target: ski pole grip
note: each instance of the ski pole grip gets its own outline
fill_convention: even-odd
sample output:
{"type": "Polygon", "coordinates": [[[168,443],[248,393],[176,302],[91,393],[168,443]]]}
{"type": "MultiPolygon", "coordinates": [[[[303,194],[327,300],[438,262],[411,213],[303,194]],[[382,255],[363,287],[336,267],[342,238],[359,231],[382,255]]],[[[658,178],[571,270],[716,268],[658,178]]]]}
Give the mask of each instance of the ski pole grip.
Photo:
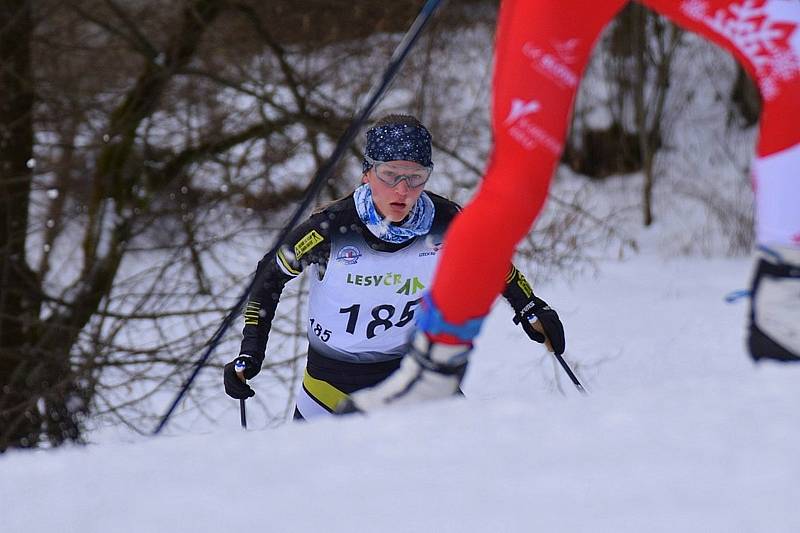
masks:
{"type": "Polygon", "coordinates": [[[239,378],[242,382],[246,382],[246,379],[244,375],[244,370],[246,369],[246,365],[244,363],[240,362],[236,362],[235,366],[234,364],[234,369],[239,378]]]}

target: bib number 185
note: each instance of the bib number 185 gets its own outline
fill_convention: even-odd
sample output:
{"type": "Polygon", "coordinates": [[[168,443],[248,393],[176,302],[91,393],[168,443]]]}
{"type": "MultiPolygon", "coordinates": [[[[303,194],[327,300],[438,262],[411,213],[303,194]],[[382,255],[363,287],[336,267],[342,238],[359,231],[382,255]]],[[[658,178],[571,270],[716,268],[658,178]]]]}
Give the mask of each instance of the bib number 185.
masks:
{"type": "Polygon", "coordinates": [[[311,330],[318,337],[324,342],[328,342],[330,338],[332,332],[328,329],[324,329],[314,318],[310,318],[311,330]]]}
{"type": "MultiPolygon", "coordinates": [[[[407,302],[397,322],[391,322],[397,311],[394,305],[388,304],[379,305],[370,310],[370,314],[372,318],[366,325],[366,336],[369,340],[377,335],[376,330],[380,327],[385,331],[393,327],[401,327],[407,324],[413,319],[415,308],[420,303],[421,298],[407,302]]],[[[350,334],[355,334],[361,309],[361,304],[355,304],[349,307],[339,309],[340,313],[349,315],[346,327],[346,332],[350,334]]]]}

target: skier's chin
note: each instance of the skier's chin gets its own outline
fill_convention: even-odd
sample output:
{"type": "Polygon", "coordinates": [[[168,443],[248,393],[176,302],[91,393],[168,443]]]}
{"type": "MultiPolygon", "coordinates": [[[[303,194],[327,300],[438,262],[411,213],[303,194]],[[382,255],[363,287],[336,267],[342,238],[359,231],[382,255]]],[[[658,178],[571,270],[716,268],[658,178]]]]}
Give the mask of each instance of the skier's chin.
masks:
{"type": "Polygon", "coordinates": [[[389,204],[387,211],[388,211],[387,216],[391,222],[400,222],[407,216],[409,211],[407,203],[397,202],[393,202],[389,204]]]}

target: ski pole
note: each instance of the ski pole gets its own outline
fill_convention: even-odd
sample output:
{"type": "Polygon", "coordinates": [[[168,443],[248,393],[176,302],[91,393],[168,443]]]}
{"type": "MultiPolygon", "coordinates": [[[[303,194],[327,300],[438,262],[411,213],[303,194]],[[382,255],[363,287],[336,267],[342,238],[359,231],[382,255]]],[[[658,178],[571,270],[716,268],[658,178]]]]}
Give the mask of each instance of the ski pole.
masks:
{"type": "Polygon", "coordinates": [[[586,396],[587,392],[577,378],[567,363],[561,355],[552,352],[575,386],[579,392],[580,392],[586,396]]]}
{"type": "MultiPolygon", "coordinates": [[[[575,375],[574,373],[565,360],[561,355],[557,354],[553,351],[552,353],[558,361],[573,383],[579,392],[583,394],[587,394],[587,392],[575,375]]],[[[520,316],[515,316],[513,319],[514,324],[520,324],[524,319],[520,318],[520,316]]],[[[525,329],[525,324],[523,324],[523,328],[525,329]]],[[[526,328],[526,332],[528,331],[526,328]]]]}
{"type": "MultiPolygon", "coordinates": [[[[291,229],[295,227],[306,210],[330,176],[363,125],[387,90],[411,49],[443,0],[427,0],[411,27],[393,53],[382,77],[373,88],[366,103],[344,133],[326,162],[320,167],[308,187],[304,197],[287,225],[278,237],[262,263],[266,265],[272,260],[291,229]]],[[[261,280],[261,271],[257,270],[251,282],[224,319],[208,343],[204,352],[195,364],[193,370],[182,386],[179,392],[153,432],[153,436],[160,433],[212,353],[244,305],[251,291],[261,280]]]]}
{"type": "MultiPolygon", "coordinates": [[[[245,430],[247,429],[246,412],[246,408],[245,403],[246,399],[242,398],[239,400],[240,412],[240,421],[241,427],[245,430]]],[[[237,361],[234,367],[234,369],[239,379],[244,383],[246,383],[246,379],[244,375],[244,371],[246,368],[245,364],[237,361]]]]}
{"type": "Polygon", "coordinates": [[[246,412],[245,403],[246,399],[241,399],[239,400],[240,406],[240,420],[241,426],[245,431],[247,428],[246,412]]]}

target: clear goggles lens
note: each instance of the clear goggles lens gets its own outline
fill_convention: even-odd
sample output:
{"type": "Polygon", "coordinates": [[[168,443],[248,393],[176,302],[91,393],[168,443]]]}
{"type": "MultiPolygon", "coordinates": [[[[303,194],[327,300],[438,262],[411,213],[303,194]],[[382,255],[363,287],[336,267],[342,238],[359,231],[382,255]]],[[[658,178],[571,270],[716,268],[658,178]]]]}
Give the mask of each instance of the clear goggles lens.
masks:
{"type": "Polygon", "coordinates": [[[426,183],[430,176],[432,171],[432,165],[428,167],[420,166],[416,168],[410,168],[406,165],[400,164],[393,162],[386,162],[374,160],[368,157],[364,158],[371,164],[372,164],[378,178],[383,182],[391,187],[397,186],[401,181],[406,180],[407,184],[410,188],[416,188],[420,187],[426,183]]]}

